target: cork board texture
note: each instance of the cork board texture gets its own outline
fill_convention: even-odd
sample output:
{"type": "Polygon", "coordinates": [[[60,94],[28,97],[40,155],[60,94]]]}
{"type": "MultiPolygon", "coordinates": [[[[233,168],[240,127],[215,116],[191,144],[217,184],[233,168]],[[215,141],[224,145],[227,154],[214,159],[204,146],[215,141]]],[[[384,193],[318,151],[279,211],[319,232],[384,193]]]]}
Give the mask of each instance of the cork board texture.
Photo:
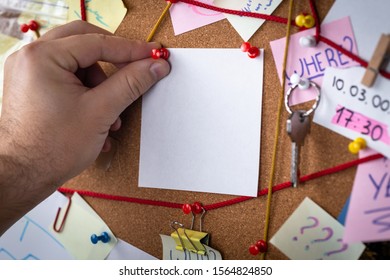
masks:
{"type": "MultiPolygon", "coordinates": [[[[217,194],[142,188],[138,188],[138,175],[140,142],[141,100],[138,100],[122,114],[123,125],[121,130],[112,135],[118,140],[117,152],[108,171],[104,171],[93,166],[66,184],[66,187],[145,199],[168,201],[178,203],[191,203],[198,201],[205,205],[234,198],[234,196],[217,194]]],[[[159,234],[169,235],[172,231],[169,224],[174,220],[189,225],[191,221],[191,215],[184,215],[181,209],[151,206],[86,197],[87,201],[106,222],[116,236],[134,245],[158,258],[162,259],[162,246],[159,234]]],[[[266,206],[266,197],[262,196],[238,204],[209,211],[204,218],[203,229],[210,234],[210,246],[220,251],[224,259],[258,259],[259,255],[254,257],[248,253],[248,246],[263,238],[266,206]]],[[[305,197],[309,197],[332,215],[337,217],[351,191],[356,167],[304,183],[298,188],[289,188],[275,193],[272,202],[269,237],[272,237],[305,197]]],[[[259,190],[267,188],[269,180],[278,101],[281,88],[269,42],[286,36],[285,25],[267,21],[250,40],[251,44],[264,49],[264,81],[262,113],[261,155],[260,164],[259,190]]],[[[243,41],[226,19],[178,36],[174,35],[170,17],[166,16],[153,39],[170,48],[239,48],[243,41]]],[[[301,152],[301,174],[309,174],[357,158],[347,151],[349,140],[313,123],[310,135],[306,138],[304,147],[301,152]]],[[[127,0],[123,2],[128,9],[127,15],[115,34],[131,39],[145,40],[166,5],[164,0],[127,0]]],[[[285,130],[287,112],[283,110],[281,130],[278,149],[275,185],[290,180],[290,170],[291,142],[285,130]]],[[[333,0],[316,1],[321,21],[333,3],[333,0]]],[[[271,244],[266,259],[287,259],[287,257],[271,244]]],[[[296,1],[294,16],[302,12],[310,12],[308,1],[296,1]]],[[[288,17],[288,1],[283,1],[273,14],[282,17],[288,17]]],[[[299,30],[294,27],[291,33],[295,33],[299,30]]]]}

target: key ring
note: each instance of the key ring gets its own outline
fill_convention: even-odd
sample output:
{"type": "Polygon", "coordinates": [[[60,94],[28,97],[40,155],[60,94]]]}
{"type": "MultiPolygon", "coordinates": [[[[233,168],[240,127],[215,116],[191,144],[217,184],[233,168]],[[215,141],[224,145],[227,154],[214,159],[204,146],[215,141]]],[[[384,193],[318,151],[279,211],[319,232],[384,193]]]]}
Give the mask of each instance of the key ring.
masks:
{"type": "MultiPolygon", "coordinates": [[[[321,91],[319,86],[315,83],[311,81],[310,80],[310,85],[314,87],[317,90],[318,94],[312,107],[307,111],[302,114],[302,117],[306,117],[308,116],[316,110],[320,101],[321,95],[321,91]]],[[[289,114],[293,114],[293,112],[290,107],[289,102],[289,98],[293,91],[297,88],[298,84],[295,84],[289,88],[285,96],[285,107],[289,114]]]]}

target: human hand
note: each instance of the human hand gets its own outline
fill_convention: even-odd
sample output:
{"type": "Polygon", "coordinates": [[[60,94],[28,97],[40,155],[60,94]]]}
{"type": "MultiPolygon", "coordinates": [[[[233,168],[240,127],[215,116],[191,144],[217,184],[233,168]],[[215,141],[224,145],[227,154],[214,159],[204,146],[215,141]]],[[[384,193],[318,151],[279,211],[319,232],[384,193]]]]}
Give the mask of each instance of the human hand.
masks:
{"type": "Polygon", "coordinates": [[[156,43],[146,43],[138,41],[131,41],[115,36],[97,27],[81,21],[77,21],[60,27],[49,32],[9,57],[5,66],[3,109],[0,125],[7,137],[3,138],[8,155],[21,161],[27,174],[33,182],[39,181],[42,186],[59,186],[92,164],[102,149],[107,150],[110,144],[106,141],[109,130],[114,130],[120,127],[120,113],[154,84],[169,73],[169,64],[162,59],[154,60],[150,58],[152,49],[162,47],[156,43]],[[97,62],[104,61],[117,65],[120,69],[108,79],[97,62]]]}

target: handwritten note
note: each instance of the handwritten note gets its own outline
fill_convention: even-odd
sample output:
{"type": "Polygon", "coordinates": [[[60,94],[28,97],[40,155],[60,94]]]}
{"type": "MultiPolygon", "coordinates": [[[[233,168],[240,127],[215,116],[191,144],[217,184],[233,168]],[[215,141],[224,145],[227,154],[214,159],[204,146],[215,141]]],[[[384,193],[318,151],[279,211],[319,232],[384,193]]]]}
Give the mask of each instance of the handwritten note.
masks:
{"type": "MultiPolygon", "coordinates": [[[[65,196],[58,192],[54,192],[52,195],[42,202],[18,221],[7,231],[0,237],[0,260],[63,260],[74,259],[61,243],[49,229],[52,225],[59,207],[63,209],[67,206],[68,200],[65,196]]],[[[109,260],[118,260],[122,259],[131,260],[150,260],[156,258],[134,246],[118,238],[118,242],[106,259],[109,260]]]]}
{"type": "Polygon", "coordinates": [[[189,250],[181,251],[176,249],[176,244],[173,238],[170,236],[160,234],[161,240],[162,238],[163,248],[163,260],[222,260],[222,258],[221,253],[214,249],[209,246],[205,245],[204,246],[206,249],[206,255],[201,255],[188,251],[189,250]]]}
{"type": "Polygon", "coordinates": [[[54,221],[57,209],[67,204],[67,200],[60,192],[56,192],[28,213],[18,221],[7,231],[0,237],[0,259],[7,260],[36,259],[50,259],[54,260],[59,259],[64,260],[73,258],[65,249],[61,243],[51,232],[48,228],[54,221]]]}
{"type": "MultiPolygon", "coordinates": [[[[343,237],[345,241],[352,242],[361,241],[366,242],[383,241],[390,240],[390,159],[384,158],[359,165],[357,169],[346,220],[345,232],[343,237]]],[[[372,150],[365,150],[360,152],[361,158],[377,152],[372,150]]]]}
{"type": "MultiPolygon", "coordinates": [[[[87,14],[86,12],[87,21],[111,32],[114,33],[126,14],[127,10],[123,4],[122,0],[85,0],[87,14]]],[[[68,22],[79,19],[81,19],[80,10],[80,0],[69,0],[69,7],[68,22]]]]}
{"type": "Polygon", "coordinates": [[[143,97],[142,110],[140,154],[139,186],[147,187],[252,196],[257,196],[258,183],[263,74],[263,54],[253,60],[239,49],[170,49],[171,55],[169,59],[172,66],[171,73],[156,85],[143,97]]]}
{"type": "Polygon", "coordinates": [[[298,260],[335,260],[358,259],[363,251],[365,247],[362,243],[348,244],[343,240],[343,236],[344,228],[340,223],[309,198],[305,198],[299,206],[281,227],[270,241],[275,246],[291,259],[298,260]]]}
{"type": "Polygon", "coordinates": [[[105,259],[116,244],[117,240],[111,231],[105,223],[83,199],[75,192],[72,197],[72,203],[66,219],[66,222],[63,230],[59,233],[53,231],[52,226],[50,228],[53,234],[76,259],[105,259]],[[98,242],[97,244],[93,244],[90,239],[92,234],[101,235],[102,232],[107,232],[110,237],[110,241],[108,243],[98,242]]]}
{"type": "MultiPolygon", "coordinates": [[[[270,15],[278,7],[282,0],[214,0],[214,5],[224,8],[249,12],[265,14],[270,15]]],[[[248,41],[253,35],[261,26],[265,21],[265,20],[255,18],[243,17],[235,15],[227,14],[226,13],[226,17],[230,23],[240,35],[244,41],[248,41]]]]}
{"type": "Polygon", "coordinates": [[[325,75],[321,92],[321,101],[314,115],[314,121],[348,138],[353,139],[360,137],[364,138],[370,147],[389,157],[390,157],[390,139],[389,135],[390,119],[390,99],[387,93],[390,92],[390,81],[380,76],[377,79],[374,87],[368,88],[364,86],[360,83],[365,71],[363,67],[355,67],[347,69],[341,69],[327,68],[325,75]]]}
{"type": "MultiPolygon", "coordinates": [[[[327,23],[345,16],[347,11],[347,13],[351,21],[360,57],[367,61],[370,60],[375,50],[376,45],[381,35],[390,33],[389,17],[390,5],[390,1],[386,0],[377,0],[371,4],[365,0],[354,0],[352,5],[350,0],[336,0],[323,21],[327,23]],[[374,19],[376,20],[367,20],[368,18],[374,19]]],[[[390,71],[390,64],[387,65],[387,70],[390,71]]]]}
{"type": "MultiPolygon", "coordinates": [[[[315,34],[315,29],[310,29],[292,35],[290,39],[289,52],[289,57],[287,62],[286,75],[286,90],[291,84],[289,81],[292,74],[296,73],[301,77],[305,77],[321,86],[324,73],[327,67],[343,68],[353,66],[358,64],[336,50],[321,42],[315,47],[309,48],[300,46],[299,41],[301,37],[315,34]]],[[[330,39],[350,51],[356,54],[357,50],[349,17],[345,17],[336,21],[321,26],[321,34],[325,37],[330,39]]],[[[283,38],[278,40],[270,42],[280,81],[282,77],[283,56],[286,39],[283,38]]],[[[311,100],[317,96],[317,91],[308,89],[310,90],[298,91],[290,98],[290,104],[296,104],[311,100]]]]}
{"type": "MultiPolygon", "coordinates": [[[[216,22],[225,18],[225,17],[222,13],[213,11],[203,8],[198,7],[193,5],[187,4],[180,2],[176,2],[170,9],[170,13],[175,35],[178,35],[212,23],[216,22]]],[[[213,0],[201,0],[200,2],[208,4],[212,4],[213,0]]]]}

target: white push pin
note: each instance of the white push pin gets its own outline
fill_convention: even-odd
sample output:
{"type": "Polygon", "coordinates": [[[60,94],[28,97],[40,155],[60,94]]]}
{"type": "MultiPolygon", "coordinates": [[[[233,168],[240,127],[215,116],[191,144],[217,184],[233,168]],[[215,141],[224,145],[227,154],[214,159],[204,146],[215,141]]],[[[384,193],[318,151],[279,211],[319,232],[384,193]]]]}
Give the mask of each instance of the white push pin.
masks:
{"type": "Polygon", "coordinates": [[[314,36],[302,36],[301,38],[300,36],[299,42],[300,46],[305,47],[315,47],[317,45],[316,38],[315,40],[314,36]]]}
{"type": "Polygon", "coordinates": [[[296,73],[295,72],[292,76],[291,74],[290,81],[293,86],[296,85],[298,85],[298,88],[302,90],[306,90],[307,89],[310,87],[310,81],[306,78],[302,78],[296,73]]]}

